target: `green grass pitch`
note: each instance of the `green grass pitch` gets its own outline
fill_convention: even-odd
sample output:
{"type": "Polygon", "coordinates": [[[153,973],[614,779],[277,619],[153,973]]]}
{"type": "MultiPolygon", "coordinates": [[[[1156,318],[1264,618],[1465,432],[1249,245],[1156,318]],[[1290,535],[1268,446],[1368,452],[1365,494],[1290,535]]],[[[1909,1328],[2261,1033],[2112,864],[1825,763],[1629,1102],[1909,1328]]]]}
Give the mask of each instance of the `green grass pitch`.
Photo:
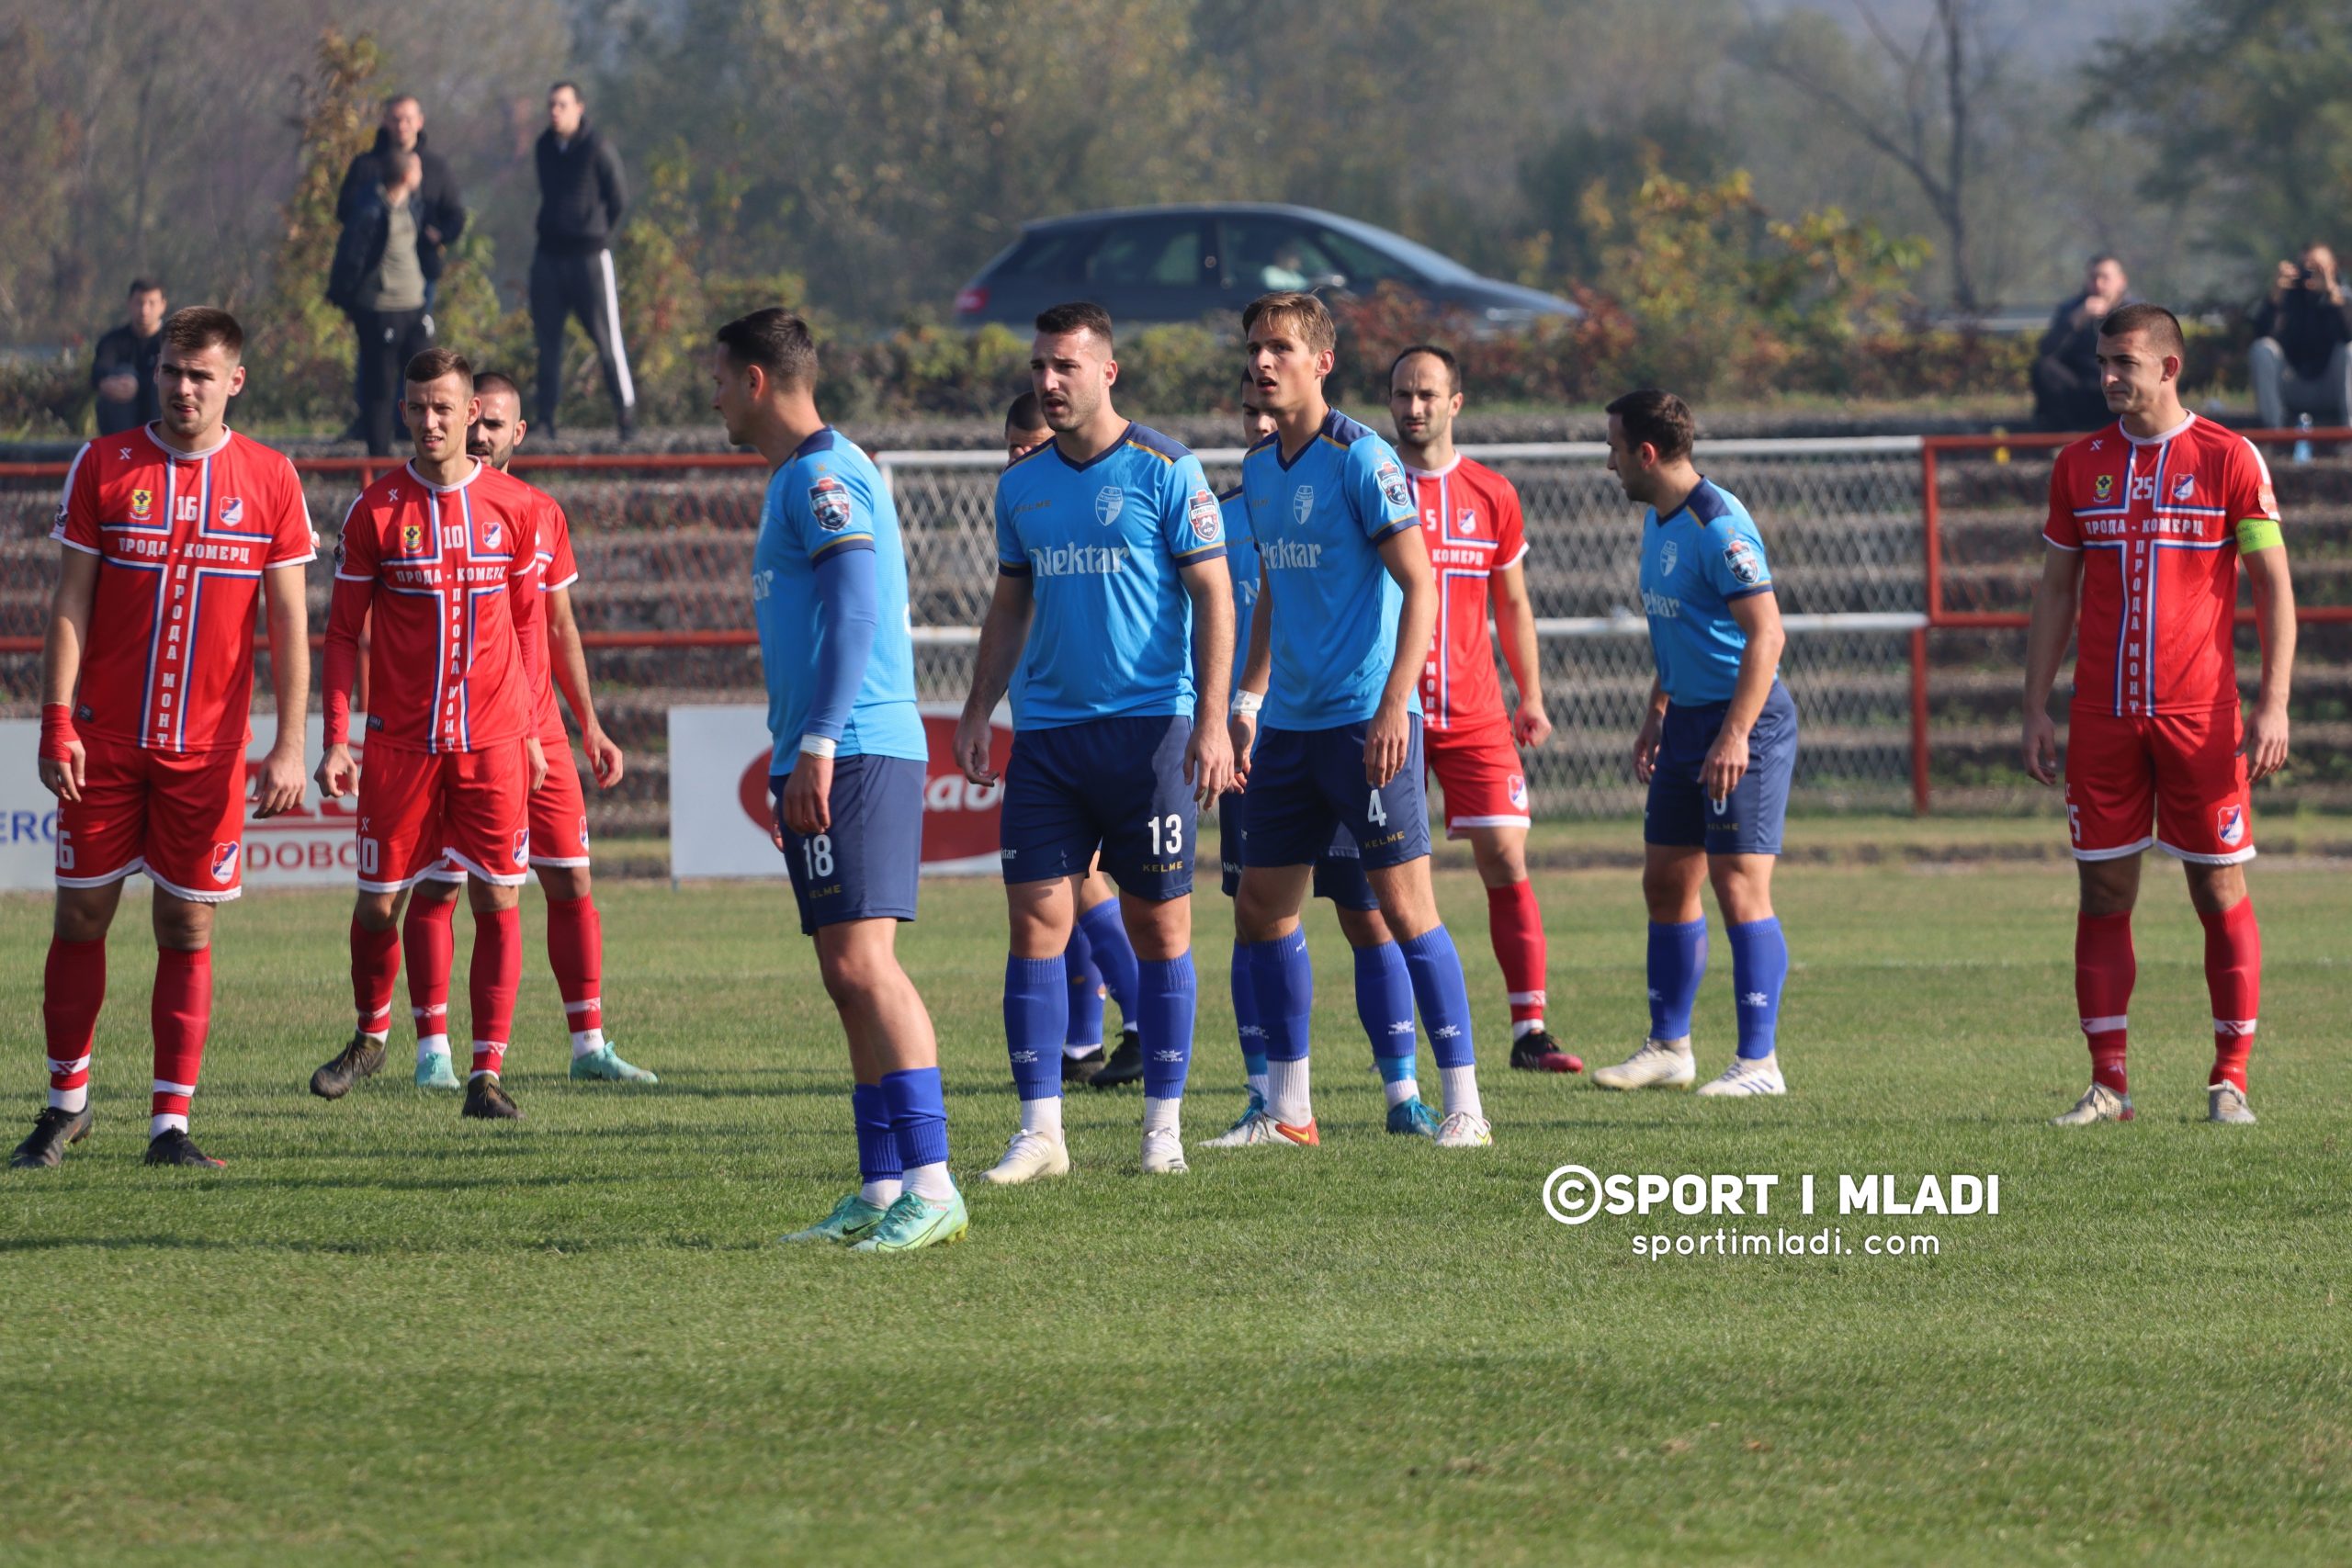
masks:
{"type": "MultiPolygon", "coordinates": [[[[2062,864],[1787,866],[1779,897],[1797,963],[1782,1020],[1785,1101],[1624,1096],[1500,1070],[1505,1018],[1476,882],[1452,868],[1439,889],[1471,972],[1497,1147],[1453,1154],[1386,1135],[1337,931],[1316,914],[1318,1151],[1200,1149],[1238,1108],[1221,898],[1200,901],[1203,1003],[1182,1180],[1136,1172],[1137,1093],[1074,1096],[1071,1178],[1007,1193],[975,1189],[966,1244],[902,1260],[777,1248],[775,1235],[825,1211],[854,1168],[839,1035],[782,886],[603,886],[611,1032],[664,1080],[652,1090],[570,1084],[534,891],[511,1086],[530,1119],[519,1127],[460,1123],[457,1100],[408,1088],[402,1037],[387,1075],[331,1106],[304,1085],[348,1030],[344,895],[254,897],[222,918],[213,1032],[195,1129],[224,1173],[145,1171],[145,908],[126,903],[96,1063],[97,1132],[59,1171],[0,1177],[0,1562],[2343,1562],[2352,1535],[2352,1250],[2342,1076],[2348,905],[2340,866],[2257,863],[2267,966],[2249,1130],[2201,1122],[2210,1045],[2199,929],[2169,866],[2151,863],[2133,1011],[2136,1123],[2067,1133],[2043,1125],[2086,1081],[2071,990],[2072,875],[2062,864]],[[1635,1234],[1713,1232],[1721,1219],[1548,1221],[1538,1184],[1567,1160],[1605,1172],[1998,1172],[1999,1217],[1785,1222],[1940,1236],[1934,1258],[1636,1259],[1635,1234]]],[[[902,951],[940,1025],[958,1173],[992,1162],[1014,1122],[1001,1032],[1001,893],[978,882],[933,885],[902,951]]],[[[1594,1064],[1640,1038],[1642,921],[1631,873],[1544,873],[1555,1029],[1594,1064]]],[[[0,899],[10,1142],[38,1104],[43,898],[0,899]]],[[[1729,965],[1719,928],[1698,1025],[1703,1074],[1730,1052],[1729,965]]]]}

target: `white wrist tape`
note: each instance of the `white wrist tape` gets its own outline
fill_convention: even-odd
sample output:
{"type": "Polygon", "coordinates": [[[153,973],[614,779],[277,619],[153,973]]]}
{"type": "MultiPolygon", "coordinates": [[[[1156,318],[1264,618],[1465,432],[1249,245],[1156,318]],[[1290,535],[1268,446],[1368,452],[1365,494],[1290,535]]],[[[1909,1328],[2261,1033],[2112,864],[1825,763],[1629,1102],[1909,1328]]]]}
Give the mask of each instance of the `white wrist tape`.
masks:
{"type": "Polygon", "coordinates": [[[837,739],[811,734],[802,736],[797,748],[802,755],[830,759],[835,756],[838,744],[837,739]]]}
{"type": "Polygon", "coordinates": [[[1230,712],[1235,716],[1249,716],[1257,715],[1262,707],[1265,698],[1265,694],[1245,691],[1238,692],[1233,700],[1230,712]]]}

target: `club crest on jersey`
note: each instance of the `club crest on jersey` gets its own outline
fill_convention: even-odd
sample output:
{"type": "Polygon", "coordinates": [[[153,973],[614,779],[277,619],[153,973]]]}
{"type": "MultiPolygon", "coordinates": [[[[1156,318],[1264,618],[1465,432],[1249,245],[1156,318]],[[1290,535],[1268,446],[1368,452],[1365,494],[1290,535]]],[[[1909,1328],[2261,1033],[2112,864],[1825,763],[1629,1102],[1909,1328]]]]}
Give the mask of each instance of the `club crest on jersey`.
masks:
{"type": "Polygon", "coordinates": [[[514,832],[512,847],[512,863],[517,867],[527,866],[529,833],[526,828],[514,832]]]}
{"type": "Polygon", "coordinates": [[[1763,563],[1754,547],[1745,538],[1734,538],[1724,550],[1724,556],[1726,566],[1735,581],[1745,586],[1756,586],[1766,581],[1763,563]]]}
{"type": "Polygon", "coordinates": [[[853,514],[851,497],[845,484],[835,476],[822,475],[808,490],[808,499],[812,513],[821,530],[830,533],[842,532],[849,526],[853,514]]]}
{"type": "Polygon", "coordinates": [[[210,863],[210,874],[217,885],[226,886],[232,880],[242,847],[236,842],[215,843],[210,863]]]}
{"type": "Polygon", "coordinates": [[[241,497],[226,497],[222,501],[220,522],[223,526],[234,528],[241,525],[244,517],[244,503],[241,497]]]}
{"type": "Polygon", "coordinates": [[[2186,503],[2191,500],[2195,491],[2195,476],[2184,475],[2177,479],[2172,487],[2171,499],[2176,503],[2186,503]]]}
{"type": "Polygon", "coordinates": [[[421,524],[412,522],[402,525],[401,533],[401,547],[403,553],[413,555],[423,553],[424,531],[421,524]]]}
{"type": "Polygon", "coordinates": [[[1221,537],[1221,508],[1213,494],[1204,489],[1193,491],[1188,502],[1189,519],[1193,533],[1204,544],[1215,544],[1221,537]]]}
{"type": "Polygon", "coordinates": [[[1507,788],[1509,799],[1513,807],[1523,811],[1528,807],[1528,795],[1524,776],[1519,773],[1513,773],[1508,776],[1507,788]]]}
{"type": "Polygon", "coordinates": [[[484,548],[490,550],[497,550],[501,546],[503,529],[500,523],[494,519],[485,522],[482,532],[484,548]]]}
{"type": "Polygon", "coordinates": [[[1662,580],[1672,575],[1679,562],[1679,547],[1676,541],[1669,539],[1662,545],[1658,558],[1659,575],[1662,580]]]}
{"type": "Polygon", "coordinates": [[[1124,511],[1125,497],[1123,489],[1114,485],[1106,485],[1100,490],[1094,501],[1093,512],[1099,523],[1106,527],[1113,525],[1124,511]]]}
{"type": "Polygon", "coordinates": [[[2110,474],[2100,474],[2095,479],[2093,488],[2094,497],[2097,501],[2104,502],[2111,499],[2114,488],[2114,476],[2110,474]]]}
{"type": "Polygon", "coordinates": [[[1375,471],[1375,478],[1384,496],[1395,508],[1405,509],[1411,507],[1409,491],[1402,471],[1393,460],[1384,459],[1375,471]]]}
{"type": "Polygon", "coordinates": [[[1303,525],[1307,522],[1313,512],[1315,504],[1315,491],[1312,484],[1301,484],[1295,491],[1291,508],[1295,523],[1303,525]]]}
{"type": "Polygon", "coordinates": [[[130,517],[135,522],[145,522],[151,515],[153,504],[153,492],[145,488],[132,490],[130,497],[130,517]]]}
{"type": "Polygon", "coordinates": [[[1465,535],[1475,535],[1477,530],[1477,518],[1475,509],[1466,507],[1459,510],[1457,519],[1457,530],[1465,535]]]}
{"type": "Polygon", "coordinates": [[[2234,803],[2219,807],[2216,821],[2218,840],[2226,848],[2234,850],[2243,843],[2245,834],[2244,807],[2234,803]]]}

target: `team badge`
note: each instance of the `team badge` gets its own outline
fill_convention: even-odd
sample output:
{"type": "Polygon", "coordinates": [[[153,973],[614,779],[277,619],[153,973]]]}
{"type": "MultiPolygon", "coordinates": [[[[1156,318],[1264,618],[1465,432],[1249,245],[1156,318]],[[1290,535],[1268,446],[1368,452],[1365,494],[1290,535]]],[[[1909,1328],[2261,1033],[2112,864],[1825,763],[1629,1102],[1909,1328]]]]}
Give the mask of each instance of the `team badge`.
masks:
{"type": "Polygon", "coordinates": [[[1507,791],[1510,805],[1523,812],[1528,807],[1528,794],[1523,774],[1512,773],[1507,778],[1507,791]]]}
{"type": "Polygon", "coordinates": [[[516,867],[525,867],[527,863],[529,833],[526,828],[515,831],[513,836],[512,861],[516,867]]]}
{"type": "Polygon", "coordinates": [[[2171,497],[2175,503],[2188,503],[2195,493],[2195,477],[2191,475],[2183,475],[2172,486],[2171,497]]]}
{"type": "Polygon", "coordinates": [[[808,499],[812,513],[821,530],[828,533],[839,533],[847,528],[852,521],[853,510],[850,494],[844,483],[835,476],[825,474],[808,489],[808,499]]]}
{"type": "Polygon", "coordinates": [[[424,532],[421,524],[412,522],[404,525],[401,531],[401,546],[403,553],[411,555],[421,554],[423,550],[424,532]]]}
{"type": "Polygon", "coordinates": [[[153,503],[153,494],[151,491],[142,488],[132,490],[130,497],[130,514],[133,522],[142,522],[147,520],[151,514],[153,503]]]}
{"type": "Polygon", "coordinates": [[[1304,525],[1312,514],[1315,505],[1315,491],[1312,484],[1302,484],[1295,491],[1292,505],[1292,512],[1295,523],[1304,525]]]}
{"type": "Polygon", "coordinates": [[[578,840],[583,851],[589,847],[590,840],[587,818],[582,814],[578,819],[577,829],[578,840]]]}
{"type": "Polygon", "coordinates": [[[1193,491],[1188,505],[1190,525],[1194,535],[1204,544],[1216,544],[1221,536],[1221,509],[1213,493],[1204,489],[1193,491]]]}
{"type": "Polygon", "coordinates": [[[1457,520],[1458,530],[1464,535],[1475,535],[1477,531],[1477,518],[1475,509],[1466,507],[1459,510],[1457,520]]]}
{"type": "Polygon", "coordinates": [[[232,880],[241,851],[240,844],[233,842],[215,843],[210,863],[210,874],[217,885],[226,886],[232,880]]]}
{"type": "Polygon", "coordinates": [[[2220,807],[2217,813],[2217,838],[2225,848],[2235,849],[2243,843],[2245,834],[2245,807],[2234,803],[2220,807]]]}
{"type": "Polygon", "coordinates": [[[496,550],[501,547],[502,534],[502,525],[497,520],[491,520],[486,522],[483,527],[483,548],[490,550],[496,550]]]}
{"type": "Polygon", "coordinates": [[[1679,547],[1676,541],[1668,539],[1662,546],[1657,558],[1660,580],[1672,576],[1679,562],[1679,547]]]}
{"type": "Polygon", "coordinates": [[[1375,479],[1385,499],[1396,509],[1409,509],[1411,505],[1409,491],[1401,469],[1394,460],[1384,459],[1375,471],[1375,479]]]}
{"type": "Polygon", "coordinates": [[[2096,478],[2093,488],[2094,496],[2097,501],[2104,502],[2111,499],[2114,487],[2114,475],[2102,473],[2096,478]]]}
{"type": "Polygon", "coordinates": [[[239,497],[226,497],[222,502],[220,521],[223,526],[234,528],[241,525],[244,517],[244,508],[243,499],[239,497]]]}
{"type": "Polygon", "coordinates": [[[1735,581],[1745,586],[1758,586],[1767,581],[1763,561],[1752,545],[1744,538],[1734,538],[1723,552],[1725,564],[1735,581]]]}
{"type": "Polygon", "coordinates": [[[1105,526],[1113,525],[1124,511],[1125,499],[1124,489],[1114,485],[1106,485],[1100,490],[1094,501],[1093,512],[1100,524],[1105,526]]]}

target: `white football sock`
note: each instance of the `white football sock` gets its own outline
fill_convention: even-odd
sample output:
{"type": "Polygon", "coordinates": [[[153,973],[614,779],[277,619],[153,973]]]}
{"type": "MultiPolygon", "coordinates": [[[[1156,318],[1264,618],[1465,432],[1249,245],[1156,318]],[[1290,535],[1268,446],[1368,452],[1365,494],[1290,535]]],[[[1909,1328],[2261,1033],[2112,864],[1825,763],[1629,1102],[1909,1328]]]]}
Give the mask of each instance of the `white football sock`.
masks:
{"type": "Polygon", "coordinates": [[[1062,1099],[1056,1096],[1032,1100],[1022,1100],[1020,1107],[1020,1126],[1024,1131],[1046,1134],[1057,1140],[1062,1137],[1062,1099]]]}
{"type": "Polygon", "coordinates": [[[389,1028],[381,1031],[360,1031],[367,1042],[379,1047],[384,1046],[389,1039],[389,1028]]]}
{"type": "Polygon", "coordinates": [[[448,1038],[445,1033],[418,1036],[416,1051],[416,1058],[419,1065],[424,1064],[431,1055],[437,1055],[447,1056],[449,1053],[448,1038]]]}
{"type": "Polygon", "coordinates": [[[1147,1136],[1157,1130],[1182,1135],[1180,1123],[1182,1097],[1164,1099],[1147,1097],[1144,1102],[1143,1131],[1147,1136]]]}
{"type": "Polygon", "coordinates": [[[899,1197],[903,1182],[898,1178],[862,1182],[858,1196],[870,1204],[886,1209],[899,1197]]]}
{"type": "Polygon", "coordinates": [[[1066,1058],[1078,1059],[1101,1050],[1102,1043],[1099,1042],[1082,1044],[1066,1043],[1062,1048],[1066,1058]]]}
{"type": "Polygon", "coordinates": [[[604,1050],[606,1044],[602,1029],[600,1028],[572,1032],[571,1035],[572,1058],[576,1060],[604,1050]]]}
{"type": "Polygon", "coordinates": [[[70,1112],[78,1112],[87,1108],[88,1089],[86,1083],[82,1086],[64,1089],[52,1088],[48,1090],[48,1103],[52,1107],[66,1110],[70,1112]]]}
{"type": "Polygon", "coordinates": [[[1288,1125],[1303,1127],[1313,1121],[1309,1088],[1309,1058],[1303,1056],[1295,1061],[1269,1060],[1268,1109],[1277,1121],[1288,1125]]]}
{"type": "Polygon", "coordinates": [[[955,1197],[956,1190],[944,1162],[936,1162],[906,1169],[903,1178],[904,1190],[933,1201],[945,1201],[955,1197]]]}
{"type": "Polygon", "coordinates": [[[151,1140],[161,1135],[167,1131],[175,1130],[184,1133],[187,1132],[188,1122],[186,1114],[160,1113],[151,1116],[151,1140]]]}
{"type": "Polygon", "coordinates": [[[1476,1070],[1474,1064],[1461,1066],[1440,1068],[1445,1113],[1448,1117],[1461,1111],[1483,1119],[1483,1110],[1476,1080],[1476,1070]]]}
{"type": "Polygon", "coordinates": [[[1419,1086],[1416,1078],[1409,1077],[1384,1082],[1384,1089],[1387,1105],[1392,1108],[1406,1101],[1419,1098],[1419,1086]]]}
{"type": "Polygon", "coordinates": [[[1514,1043],[1529,1034],[1544,1030],[1544,1021],[1540,1018],[1529,1020],[1515,1021],[1511,1027],[1514,1043]]]}

